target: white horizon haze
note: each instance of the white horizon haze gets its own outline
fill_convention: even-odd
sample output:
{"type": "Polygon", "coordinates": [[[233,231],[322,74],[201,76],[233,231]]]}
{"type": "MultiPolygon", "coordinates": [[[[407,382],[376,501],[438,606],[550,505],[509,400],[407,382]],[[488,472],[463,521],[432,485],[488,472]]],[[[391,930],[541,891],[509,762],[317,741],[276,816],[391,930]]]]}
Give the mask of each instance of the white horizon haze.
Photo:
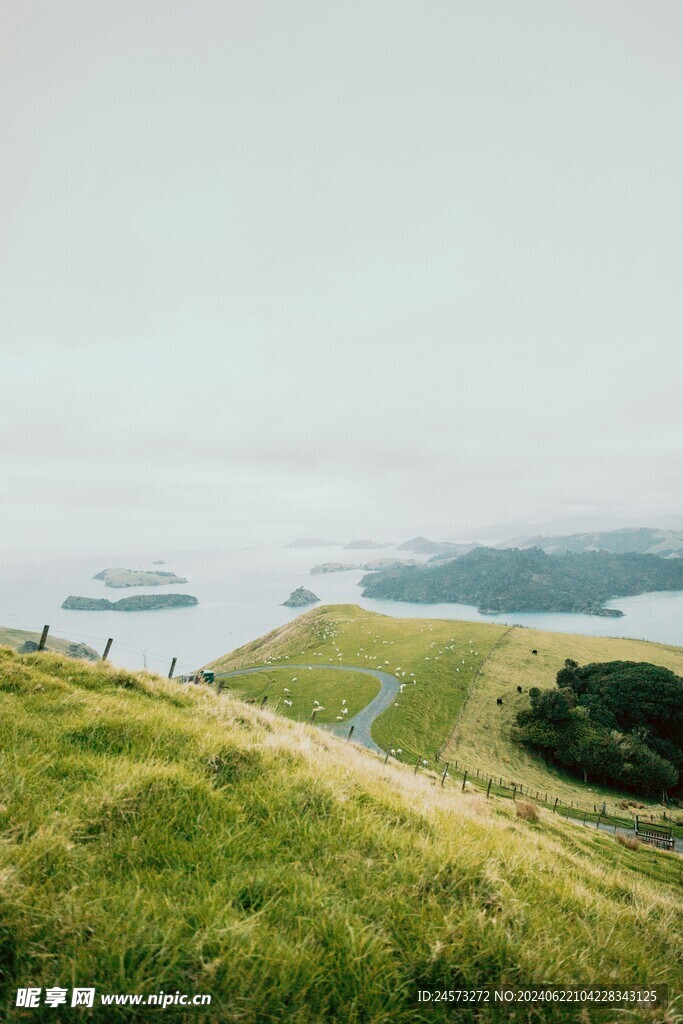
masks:
{"type": "Polygon", "coordinates": [[[652,525],[683,518],[682,439],[683,6],[671,0],[534,0],[323,2],[124,1],[117,5],[6,1],[0,13],[0,116],[6,155],[0,166],[0,472],[0,544],[4,550],[279,544],[310,534],[346,541],[363,536],[400,543],[417,532],[438,539],[492,523],[541,522],[581,516],[652,525]]]}

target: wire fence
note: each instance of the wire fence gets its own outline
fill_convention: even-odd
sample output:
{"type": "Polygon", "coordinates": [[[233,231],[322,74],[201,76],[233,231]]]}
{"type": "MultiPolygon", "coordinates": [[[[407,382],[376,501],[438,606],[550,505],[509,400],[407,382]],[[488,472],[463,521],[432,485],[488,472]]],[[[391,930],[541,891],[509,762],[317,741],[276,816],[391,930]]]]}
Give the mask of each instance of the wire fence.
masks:
{"type": "MultiPolygon", "coordinates": [[[[683,809],[659,809],[631,800],[625,799],[616,804],[599,800],[591,804],[561,798],[547,789],[526,785],[522,782],[472,769],[457,760],[443,761],[437,752],[431,760],[425,757],[416,757],[414,767],[415,771],[431,769],[441,780],[441,784],[460,785],[463,791],[476,790],[486,795],[509,799],[530,801],[562,817],[598,825],[633,830],[633,820],[637,816],[640,821],[667,825],[678,839],[683,839],[683,809]]],[[[391,752],[385,752],[385,762],[391,758],[391,752]]]]}
{"type": "Polygon", "coordinates": [[[99,660],[108,660],[112,652],[122,652],[136,657],[142,664],[143,669],[148,669],[160,675],[166,675],[171,679],[176,673],[191,674],[197,672],[197,666],[184,661],[175,656],[135,646],[117,639],[101,635],[83,634],[59,628],[59,636],[51,637],[49,625],[43,627],[42,631],[13,625],[10,629],[27,634],[27,641],[24,648],[26,652],[34,650],[45,650],[51,653],[72,653],[54,641],[74,641],[73,647],[89,646],[95,655],[99,655],[99,660]],[[41,639],[36,642],[28,638],[35,636],[41,639]],[[95,649],[94,644],[98,644],[99,650],[95,649]]]}

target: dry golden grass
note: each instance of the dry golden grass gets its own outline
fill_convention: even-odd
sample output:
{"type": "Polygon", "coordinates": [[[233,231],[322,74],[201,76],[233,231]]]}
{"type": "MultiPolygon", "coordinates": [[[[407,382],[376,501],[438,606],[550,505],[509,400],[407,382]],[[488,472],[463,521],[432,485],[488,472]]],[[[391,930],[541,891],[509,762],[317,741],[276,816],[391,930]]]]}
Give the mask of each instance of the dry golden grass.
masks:
{"type": "Polygon", "coordinates": [[[535,805],[525,801],[519,801],[516,805],[516,809],[517,817],[531,823],[538,823],[540,819],[539,811],[535,805]]]}
{"type": "MultiPolygon", "coordinates": [[[[548,792],[568,803],[571,799],[585,805],[605,798],[614,806],[624,798],[622,794],[596,784],[585,785],[578,779],[550,765],[525,747],[511,741],[510,732],[518,711],[528,705],[528,690],[532,687],[547,688],[554,685],[557,673],[568,657],[582,664],[613,660],[644,661],[663,666],[683,676],[683,649],[650,642],[543,632],[517,627],[508,632],[483,663],[464,703],[456,726],[443,753],[444,759],[454,760],[471,769],[479,768],[484,775],[503,776],[543,795],[548,792]],[[504,701],[501,707],[495,701],[500,697],[504,701]]],[[[637,801],[642,806],[649,801],[637,801]]]]}

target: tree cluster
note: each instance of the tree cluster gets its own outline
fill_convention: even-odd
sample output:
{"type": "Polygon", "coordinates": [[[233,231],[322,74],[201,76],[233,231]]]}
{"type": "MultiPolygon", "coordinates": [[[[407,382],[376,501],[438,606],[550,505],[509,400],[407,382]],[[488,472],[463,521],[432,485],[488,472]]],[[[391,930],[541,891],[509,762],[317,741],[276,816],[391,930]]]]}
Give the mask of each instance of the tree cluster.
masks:
{"type": "Polygon", "coordinates": [[[683,679],[666,669],[652,664],[618,661],[581,666],[568,659],[557,677],[557,689],[530,689],[530,707],[519,712],[513,732],[514,738],[527,744],[555,762],[582,772],[584,779],[621,786],[653,797],[679,787],[683,770],[683,679]]]}

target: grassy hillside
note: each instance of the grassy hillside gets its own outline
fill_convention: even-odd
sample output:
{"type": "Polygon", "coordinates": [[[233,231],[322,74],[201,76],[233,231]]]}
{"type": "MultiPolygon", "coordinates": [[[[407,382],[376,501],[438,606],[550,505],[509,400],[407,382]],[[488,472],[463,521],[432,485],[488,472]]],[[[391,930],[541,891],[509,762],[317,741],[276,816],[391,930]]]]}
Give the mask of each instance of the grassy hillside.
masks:
{"type": "MultiPolygon", "coordinates": [[[[309,663],[316,666],[328,663],[382,669],[393,674],[406,685],[397,703],[377,719],[372,730],[373,737],[382,749],[401,748],[406,760],[426,755],[430,758],[445,745],[472,680],[486,655],[506,631],[506,627],[485,623],[422,619],[396,619],[370,612],[352,604],[315,609],[267,635],[220,658],[210,666],[217,671],[262,665],[309,663]]],[[[319,700],[325,705],[325,698],[316,692],[319,700]]]]}
{"type": "MultiPolygon", "coordinates": [[[[470,987],[486,983],[670,984],[676,994],[671,1014],[635,1012],[625,1019],[663,1024],[681,1010],[683,918],[680,857],[655,851],[626,849],[607,836],[564,823],[543,812],[537,824],[517,817],[513,805],[441,788],[434,781],[339,742],[322,730],[290,722],[209,690],[51,656],[23,655],[0,651],[0,878],[0,1003],[9,1022],[29,1019],[149,1021],[153,1011],[110,1008],[21,1011],[13,1007],[16,986],[95,985],[100,993],[209,993],[214,1005],[189,1014],[169,1006],[163,1019],[244,1024],[272,1022],[374,1024],[453,1020],[450,1005],[419,1006],[416,989],[470,987]]],[[[506,1007],[483,1018],[464,1008],[457,1019],[515,1021],[614,1020],[590,1006],[581,1017],[557,1004],[538,1011],[506,1007]]]]}
{"type": "MultiPolygon", "coordinates": [[[[65,654],[71,657],[82,658],[91,661],[97,661],[100,657],[99,653],[85,644],[66,640],[61,638],[48,635],[46,649],[52,652],[65,654]]],[[[19,652],[23,652],[26,644],[38,644],[42,633],[16,629],[0,627],[0,646],[7,646],[19,652]]]]}
{"type": "Polygon", "coordinates": [[[457,758],[460,763],[483,770],[484,774],[502,775],[521,782],[527,787],[548,790],[563,799],[592,802],[592,795],[601,795],[613,802],[619,802],[620,794],[596,784],[587,787],[577,778],[552,766],[522,745],[511,742],[510,730],[518,711],[528,705],[528,690],[532,687],[547,688],[554,685],[557,673],[568,657],[582,664],[618,660],[645,662],[663,666],[683,675],[683,648],[634,640],[551,633],[516,627],[509,631],[481,669],[462,709],[457,725],[445,749],[444,757],[457,758]],[[502,707],[496,704],[497,697],[504,699],[502,707]],[[517,685],[522,686],[524,693],[517,694],[517,685]]]}

